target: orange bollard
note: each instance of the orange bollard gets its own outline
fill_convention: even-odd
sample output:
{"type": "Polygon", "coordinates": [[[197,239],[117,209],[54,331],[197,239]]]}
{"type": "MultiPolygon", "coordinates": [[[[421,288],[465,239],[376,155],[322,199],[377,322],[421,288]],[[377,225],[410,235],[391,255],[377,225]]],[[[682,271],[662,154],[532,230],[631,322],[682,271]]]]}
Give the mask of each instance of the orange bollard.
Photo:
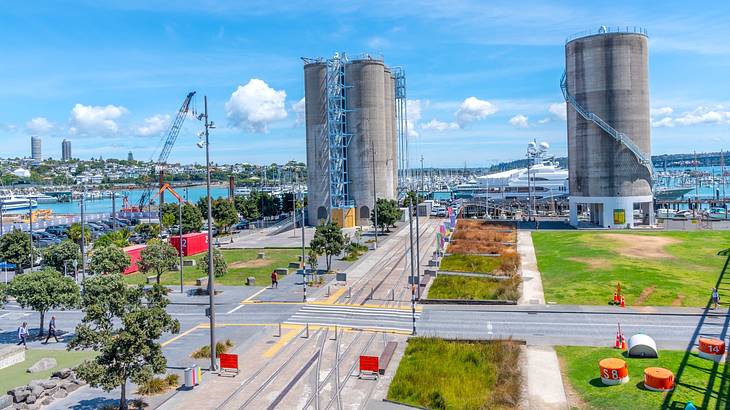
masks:
{"type": "Polygon", "coordinates": [[[699,337],[699,351],[698,356],[705,359],[712,360],[716,362],[721,362],[725,354],[726,349],[725,342],[719,339],[703,337],[699,337]]]}
{"type": "Polygon", "coordinates": [[[615,385],[627,383],[629,380],[629,376],[627,364],[624,360],[616,358],[608,358],[600,360],[599,364],[600,374],[601,380],[604,385],[615,385]]]}
{"type": "Polygon", "coordinates": [[[644,385],[648,390],[657,391],[671,391],[674,387],[674,376],[672,372],[667,369],[656,367],[649,367],[644,370],[644,385]]]}

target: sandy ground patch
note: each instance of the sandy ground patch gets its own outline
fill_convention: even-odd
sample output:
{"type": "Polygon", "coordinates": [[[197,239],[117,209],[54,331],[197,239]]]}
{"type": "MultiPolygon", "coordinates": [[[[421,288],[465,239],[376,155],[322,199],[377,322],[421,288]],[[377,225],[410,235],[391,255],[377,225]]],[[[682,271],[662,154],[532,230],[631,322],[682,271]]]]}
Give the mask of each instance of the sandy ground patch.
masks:
{"type": "Polygon", "coordinates": [[[266,259],[253,259],[255,260],[233,262],[228,266],[231,268],[254,268],[266,266],[272,262],[266,259]]]}
{"type": "Polygon", "coordinates": [[[614,240],[621,245],[617,250],[618,253],[624,256],[636,258],[644,258],[667,259],[674,258],[674,256],[667,252],[665,248],[670,245],[682,242],[673,238],[658,236],[642,235],[620,234],[603,234],[606,238],[614,240]]]}
{"type": "Polygon", "coordinates": [[[635,305],[639,306],[644,304],[649,297],[653,293],[656,288],[656,286],[652,286],[647,288],[643,289],[639,297],[635,303],[635,305]]]}
{"type": "Polygon", "coordinates": [[[582,263],[587,264],[590,269],[593,270],[607,269],[611,268],[612,264],[609,260],[600,258],[576,257],[570,258],[570,260],[582,263]]]}
{"type": "Polygon", "coordinates": [[[676,299],[673,300],[671,304],[671,306],[676,307],[680,307],[682,306],[685,295],[681,294],[678,294],[676,299]]]}

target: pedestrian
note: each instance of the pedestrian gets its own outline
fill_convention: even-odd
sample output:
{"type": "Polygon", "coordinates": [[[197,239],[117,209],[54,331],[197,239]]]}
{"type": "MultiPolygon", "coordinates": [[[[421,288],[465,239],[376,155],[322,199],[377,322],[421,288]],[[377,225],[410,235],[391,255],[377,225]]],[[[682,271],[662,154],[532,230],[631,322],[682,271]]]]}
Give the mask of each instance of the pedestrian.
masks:
{"type": "Polygon", "coordinates": [[[273,272],[272,270],[271,276],[272,288],[278,288],[278,276],[275,270],[273,272]]]}
{"type": "Polygon", "coordinates": [[[718,289],[713,287],[712,290],[712,302],[714,305],[714,309],[717,309],[719,305],[720,299],[718,291],[718,289]]]}
{"type": "Polygon", "coordinates": [[[24,345],[25,349],[27,350],[28,348],[26,342],[28,335],[27,322],[23,322],[21,326],[21,327],[18,328],[18,335],[19,341],[16,345],[24,345]]]}
{"type": "Polygon", "coordinates": [[[55,339],[58,344],[59,341],[56,334],[56,320],[55,316],[52,316],[49,323],[48,333],[47,338],[43,344],[47,344],[51,336],[55,339]]]}

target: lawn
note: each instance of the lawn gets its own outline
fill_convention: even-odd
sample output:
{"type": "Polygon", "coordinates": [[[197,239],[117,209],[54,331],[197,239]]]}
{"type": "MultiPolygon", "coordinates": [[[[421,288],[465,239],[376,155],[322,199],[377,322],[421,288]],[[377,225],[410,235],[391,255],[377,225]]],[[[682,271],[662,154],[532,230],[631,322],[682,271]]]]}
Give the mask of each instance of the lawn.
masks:
{"type": "Polygon", "coordinates": [[[430,288],[427,295],[429,299],[454,299],[477,300],[515,300],[519,299],[519,290],[520,278],[516,276],[506,280],[499,280],[469,276],[441,275],[434,279],[433,283],[430,288]]]}
{"type": "Polygon", "coordinates": [[[48,379],[54,371],[64,368],[72,368],[76,366],[86,359],[94,357],[96,353],[89,351],[69,351],[57,349],[30,349],[26,351],[26,361],[0,370],[0,392],[4,393],[12,389],[26,384],[35,379],[48,379]],[[42,372],[31,374],[25,370],[43,358],[55,358],[58,364],[55,368],[42,372]]]}
{"type": "Polygon", "coordinates": [[[452,254],[442,258],[440,270],[460,272],[469,272],[490,273],[499,267],[502,261],[501,257],[486,256],[463,254],[452,254]]]}
{"type": "Polygon", "coordinates": [[[643,370],[648,367],[663,367],[669,369],[676,375],[685,353],[681,351],[660,351],[660,359],[627,359],[623,357],[622,351],[609,348],[575,347],[560,346],[556,348],[563,370],[575,391],[588,406],[597,409],[658,409],[663,408],[684,409],[686,402],[691,400],[698,408],[727,408],[730,394],[730,374],[726,373],[725,366],[720,365],[713,371],[713,362],[701,359],[691,354],[681,377],[666,407],[661,406],[667,393],[649,391],[643,388],[643,370]],[[626,384],[614,386],[604,386],[600,381],[598,363],[602,358],[616,357],[626,360],[629,370],[630,381],[626,384]],[[721,389],[724,402],[718,404],[717,399],[721,389]]]}
{"type": "Polygon", "coordinates": [[[481,342],[451,341],[434,338],[411,338],[388,391],[387,398],[400,402],[435,409],[511,409],[517,407],[520,392],[521,378],[519,365],[520,347],[514,343],[501,341],[481,342]]]}
{"type": "MultiPolygon", "coordinates": [[[[622,232],[571,231],[567,232],[533,232],[532,234],[547,302],[555,303],[605,305],[611,299],[617,282],[621,283],[627,305],[634,306],[640,305],[705,306],[710,296],[710,290],[716,283],[725,261],[724,257],[717,256],[717,252],[730,246],[730,235],[726,232],[622,232]]],[[[725,294],[721,294],[721,299],[730,300],[730,292],[725,289],[725,294]]]]}
{"type": "MultiPolygon", "coordinates": [[[[228,265],[228,273],[221,277],[216,278],[216,283],[222,285],[244,285],[247,277],[254,276],[258,285],[266,285],[270,283],[270,275],[273,269],[280,268],[287,268],[289,263],[298,261],[298,257],[301,253],[301,249],[291,248],[266,248],[264,259],[257,259],[258,249],[223,249],[222,251],[228,265]]],[[[194,285],[197,278],[207,276],[199,270],[199,265],[194,267],[183,267],[183,282],[188,285],[194,285]]],[[[161,280],[163,285],[180,285],[179,271],[171,271],[162,275],[161,280]]],[[[139,272],[125,277],[125,281],[130,284],[146,284],[146,275],[139,272]]],[[[184,259],[193,259],[197,261],[205,254],[201,254],[184,259]]]]}

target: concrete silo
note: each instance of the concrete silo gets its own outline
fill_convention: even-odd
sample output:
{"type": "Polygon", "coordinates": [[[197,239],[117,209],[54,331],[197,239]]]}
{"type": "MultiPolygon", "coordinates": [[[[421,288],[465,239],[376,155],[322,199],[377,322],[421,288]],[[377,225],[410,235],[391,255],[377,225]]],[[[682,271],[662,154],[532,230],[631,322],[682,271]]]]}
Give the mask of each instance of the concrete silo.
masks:
{"type": "Polygon", "coordinates": [[[614,228],[632,227],[637,224],[653,224],[652,176],[648,76],[648,37],[643,29],[629,27],[617,29],[601,27],[598,31],[570,38],[565,45],[566,71],[560,84],[567,104],[569,172],[571,225],[578,226],[580,214],[584,214],[592,225],[614,228]]]}
{"type": "Polygon", "coordinates": [[[305,85],[307,132],[308,190],[309,224],[313,225],[324,219],[331,218],[343,226],[368,225],[375,198],[396,199],[398,171],[396,161],[397,156],[395,86],[391,70],[386,67],[382,59],[365,56],[350,60],[343,54],[331,59],[305,59],[305,85]],[[321,110],[324,110],[324,121],[318,121],[321,110]],[[329,189],[325,196],[321,191],[325,186],[329,189]],[[324,126],[325,133],[317,133],[324,126]]]}
{"type": "Polygon", "coordinates": [[[327,68],[325,62],[314,62],[304,65],[305,87],[305,116],[306,124],[307,170],[308,203],[307,208],[309,224],[315,225],[319,219],[328,219],[330,210],[328,154],[327,103],[324,92],[326,85],[326,78],[327,68]]]}

